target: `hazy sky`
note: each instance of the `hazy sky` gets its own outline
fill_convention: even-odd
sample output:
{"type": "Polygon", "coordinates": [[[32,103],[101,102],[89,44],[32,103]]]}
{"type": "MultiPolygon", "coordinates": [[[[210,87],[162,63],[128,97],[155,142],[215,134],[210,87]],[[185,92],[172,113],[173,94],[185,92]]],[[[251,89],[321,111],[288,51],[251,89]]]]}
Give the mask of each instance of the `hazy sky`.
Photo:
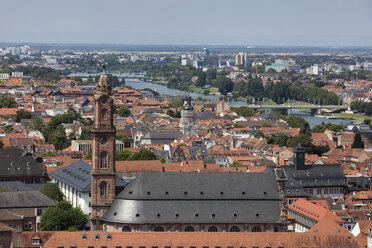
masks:
{"type": "Polygon", "coordinates": [[[7,42],[46,42],[69,43],[102,43],[125,44],[189,44],[264,45],[365,45],[372,46],[372,0],[228,0],[1,0],[0,31],[0,41],[7,42]]]}

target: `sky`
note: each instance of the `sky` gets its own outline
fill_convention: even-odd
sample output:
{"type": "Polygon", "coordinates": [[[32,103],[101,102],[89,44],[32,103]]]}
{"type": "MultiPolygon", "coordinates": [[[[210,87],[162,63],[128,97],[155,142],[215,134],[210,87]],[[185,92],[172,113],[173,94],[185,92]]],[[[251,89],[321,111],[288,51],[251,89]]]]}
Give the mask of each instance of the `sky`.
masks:
{"type": "Polygon", "coordinates": [[[245,45],[304,46],[372,46],[372,0],[212,0],[1,0],[0,31],[0,42],[68,43],[119,44],[166,44],[189,45],[245,45]]]}

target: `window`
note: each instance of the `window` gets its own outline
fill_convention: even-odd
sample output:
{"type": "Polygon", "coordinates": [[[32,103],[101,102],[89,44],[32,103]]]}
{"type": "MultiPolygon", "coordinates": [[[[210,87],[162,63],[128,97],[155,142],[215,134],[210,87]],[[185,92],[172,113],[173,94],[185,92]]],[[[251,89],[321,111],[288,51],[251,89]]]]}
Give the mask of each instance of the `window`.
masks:
{"type": "Polygon", "coordinates": [[[107,168],[108,166],[108,154],[106,152],[102,152],[100,158],[101,156],[101,162],[100,160],[101,164],[100,162],[100,168],[107,168]]]}
{"type": "Polygon", "coordinates": [[[261,232],[261,228],[259,226],[255,226],[252,228],[252,232],[261,232]]]}
{"type": "Polygon", "coordinates": [[[274,232],[279,232],[279,227],[277,226],[274,227],[274,232]]]}
{"type": "Polygon", "coordinates": [[[101,235],[98,234],[94,235],[94,240],[100,240],[100,236],[101,235]]]}
{"type": "Polygon", "coordinates": [[[106,234],[106,240],[112,240],[112,234],[106,234]]]}
{"type": "Polygon", "coordinates": [[[40,239],[32,239],[32,243],[33,245],[37,245],[40,244],[40,239]]]}
{"type": "Polygon", "coordinates": [[[106,197],[107,195],[107,184],[106,182],[102,182],[100,185],[100,197],[106,197]]]}
{"type": "Polygon", "coordinates": [[[164,228],[160,226],[158,226],[154,228],[154,231],[157,232],[164,232],[164,228]]]}
{"type": "Polygon", "coordinates": [[[328,194],[328,189],[324,189],[324,194],[328,194]]]}
{"type": "Polygon", "coordinates": [[[230,228],[230,232],[240,232],[240,230],[238,226],[233,226],[230,228]]]}
{"type": "Polygon", "coordinates": [[[103,108],[105,109],[102,109],[101,115],[101,119],[103,120],[107,120],[107,109],[103,108]]]}
{"type": "Polygon", "coordinates": [[[320,195],[321,195],[321,189],[317,189],[317,194],[320,195]]]}
{"type": "Polygon", "coordinates": [[[37,216],[41,216],[42,212],[42,209],[37,209],[37,216]]]}
{"type": "Polygon", "coordinates": [[[194,228],[192,226],[188,226],[185,228],[185,232],[194,232],[194,228]]]}
{"type": "Polygon", "coordinates": [[[82,234],[81,236],[81,240],[87,240],[87,235],[86,234],[82,234]]]}
{"type": "Polygon", "coordinates": [[[17,238],[16,243],[17,246],[21,246],[21,239],[19,238],[17,238]]]}
{"type": "Polygon", "coordinates": [[[208,232],[217,232],[218,231],[217,227],[213,226],[212,226],[208,228],[208,232]]]}
{"type": "Polygon", "coordinates": [[[122,229],[123,232],[131,232],[131,227],[129,226],[124,226],[122,229]]]}

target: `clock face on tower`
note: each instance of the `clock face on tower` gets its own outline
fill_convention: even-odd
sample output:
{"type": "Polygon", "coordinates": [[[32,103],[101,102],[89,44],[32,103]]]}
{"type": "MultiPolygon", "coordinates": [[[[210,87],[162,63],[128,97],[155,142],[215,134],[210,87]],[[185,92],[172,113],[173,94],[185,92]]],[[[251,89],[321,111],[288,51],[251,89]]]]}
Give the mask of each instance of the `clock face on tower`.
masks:
{"type": "Polygon", "coordinates": [[[102,139],[101,142],[102,145],[107,145],[107,140],[106,139],[102,139]]]}

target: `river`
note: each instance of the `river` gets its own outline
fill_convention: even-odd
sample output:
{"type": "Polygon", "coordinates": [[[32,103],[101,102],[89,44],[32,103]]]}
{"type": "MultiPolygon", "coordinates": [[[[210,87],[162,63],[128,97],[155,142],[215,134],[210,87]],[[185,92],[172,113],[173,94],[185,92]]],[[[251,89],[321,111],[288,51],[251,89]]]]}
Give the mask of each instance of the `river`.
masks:
{"type": "MultiPolygon", "coordinates": [[[[160,85],[142,81],[137,79],[127,79],[125,84],[139,90],[143,89],[148,88],[152,89],[156,91],[160,94],[171,96],[185,96],[186,94],[185,92],[177,89],[172,89],[165,86],[160,85]]],[[[316,125],[320,124],[323,122],[325,123],[330,122],[336,124],[347,124],[351,122],[349,120],[333,119],[328,119],[320,117],[311,116],[310,113],[301,112],[292,110],[292,115],[296,116],[300,116],[304,118],[309,124],[311,128],[316,125]]],[[[194,92],[190,92],[189,95],[193,98],[201,97],[212,100],[213,99],[219,99],[218,97],[196,93],[194,92]]],[[[230,101],[229,104],[232,105],[245,105],[246,103],[239,101],[230,101]]]]}

